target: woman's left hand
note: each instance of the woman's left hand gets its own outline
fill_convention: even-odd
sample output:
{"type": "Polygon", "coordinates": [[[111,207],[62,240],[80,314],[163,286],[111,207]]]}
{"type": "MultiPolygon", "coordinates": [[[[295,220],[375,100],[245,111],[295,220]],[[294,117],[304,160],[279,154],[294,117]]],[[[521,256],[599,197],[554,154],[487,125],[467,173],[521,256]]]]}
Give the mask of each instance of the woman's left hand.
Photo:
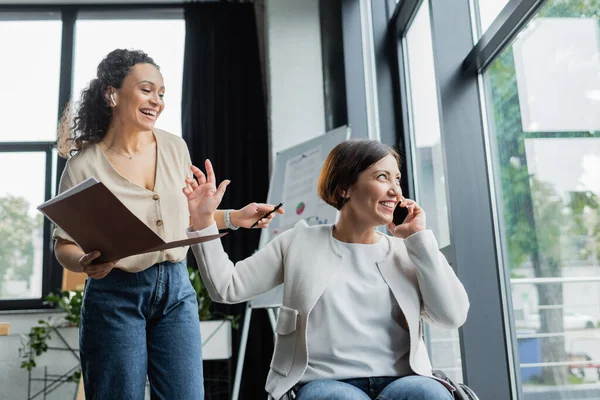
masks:
{"type": "Polygon", "coordinates": [[[214,171],[211,162],[207,159],[205,162],[206,175],[198,168],[192,165],[191,169],[197,180],[189,177],[185,181],[186,186],[182,190],[188,201],[188,207],[192,224],[194,230],[200,230],[214,222],[214,214],[222,199],[226,189],[230,182],[229,180],[222,181],[217,188],[216,184],[216,180],[214,171]]]}
{"type": "Polygon", "coordinates": [[[398,207],[406,207],[408,210],[408,214],[404,221],[399,225],[397,225],[392,222],[388,224],[388,228],[395,237],[406,238],[412,234],[426,229],[426,215],[424,211],[415,201],[404,198],[398,205],[398,207]]]}
{"type": "Polygon", "coordinates": [[[251,203],[239,210],[232,211],[231,216],[231,223],[235,226],[246,228],[250,228],[260,219],[255,228],[266,228],[277,213],[282,215],[284,211],[281,207],[274,213],[270,214],[267,218],[261,218],[266,214],[274,209],[274,205],[259,203],[251,203]]]}

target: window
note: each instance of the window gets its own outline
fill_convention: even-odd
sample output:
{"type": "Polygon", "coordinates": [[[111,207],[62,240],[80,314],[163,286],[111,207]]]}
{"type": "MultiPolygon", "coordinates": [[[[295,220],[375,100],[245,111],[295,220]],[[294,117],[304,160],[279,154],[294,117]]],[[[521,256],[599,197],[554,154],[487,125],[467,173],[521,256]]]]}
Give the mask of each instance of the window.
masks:
{"type": "Polygon", "coordinates": [[[404,41],[407,76],[406,82],[409,87],[409,102],[411,110],[409,115],[412,149],[413,153],[417,200],[427,213],[427,224],[433,231],[441,248],[448,246],[450,241],[445,179],[445,171],[438,110],[437,94],[432,45],[432,39],[429,12],[429,1],[424,1],[417,12],[414,20],[407,31],[404,41]]]}
{"type": "MultiPolygon", "coordinates": [[[[0,132],[0,142],[54,141],[56,136],[56,127],[58,104],[58,88],[59,84],[61,35],[62,25],[60,19],[48,20],[2,20],[4,15],[0,14],[0,53],[6,62],[0,63],[0,76],[4,77],[3,82],[3,96],[0,96],[0,109],[4,111],[11,110],[2,114],[3,128],[0,132]]],[[[9,14],[5,14],[5,19],[9,19],[9,14]]]]}
{"type": "Polygon", "coordinates": [[[13,166],[13,173],[3,173],[0,182],[0,250],[0,299],[32,299],[41,297],[42,290],[43,230],[43,217],[35,208],[45,200],[44,193],[46,154],[42,152],[2,152],[0,156],[0,165],[8,165],[13,166]],[[25,165],[26,169],[14,169],[14,165],[25,165]]]}
{"type": "MultiPolygon", "coordinates": [[[[450,246],[450,239],[445,177],[445,164],[442,145],[434,64],[429,8],[429,2],[424,0],[419,7],[411,24],[402,40],[409,110],[410,138],[416,196],[416,200],[423,208],[427,214],[427,227],[432,229],[441,249],[450,246]]],[[[428,326],[426,330],[426,339],[434,368],[441,369],[452,378],[462,382],[462,369],[458,330],[444,331],[428,326]]]]}
{"type": "MultiPolygon", "coordinates": [[[[177,135],[181,137],[181,94],[182,90],[185,25],[182,14],[179,19],[121,19],[129,17],[122,12],[119,20],[112,19],[110,14],[105,16],[101,13],[87,14],[83,13],[78,16],[76,27],[74,78],[72,95],[73,99],[78,100],[80,92],[96,75],[96,67],[109,52],[117,48],[135,49],[144,51],[159,65],[165,84],[165,108],[157,122],[156,127],[177,135]]],[[[132,15],[139,16],[139,11],[132,15]]]]}
{"type": "Polygon", "coordinates": [[[487,69],[484,76],[496,191],[504,262],[510,269],[510,286],[513,321],[516,332],[522,385],[525,397],[567,399],[576,388],[583,390],[586,383],[598,383],[597,369],[589,368],[600,363],[600,228],[600,22],[600,2],[548,0],[523,29],[512,44],[499,55],[487,69]]]}
{"type": "Polygon", "coordinates": [[[481,29],[481,33],[484,33],[489,27],[509,1],[510,0],[479,0],[478,3],[479,18],[481,29]]]}
{"type": "Polygon", "coordinates": [[[47,262],[48,250],[44,243],[44,231],[50,228],[35,207],[44,202],[51,187],[54,170],[52,161],[55,156],[51,150],[56,134],[62,27],[59,15],[51,13],[35,14],[0,13],[0,53],[7,62],[0,63],[0,76],[3,76],[3,95],[0,99],[0,109],[4,110],[2,116],[3,128],[0,132],[0,198],[0,300],[40,300],[44,281],[48,279],[49,266],[47,262]]]}

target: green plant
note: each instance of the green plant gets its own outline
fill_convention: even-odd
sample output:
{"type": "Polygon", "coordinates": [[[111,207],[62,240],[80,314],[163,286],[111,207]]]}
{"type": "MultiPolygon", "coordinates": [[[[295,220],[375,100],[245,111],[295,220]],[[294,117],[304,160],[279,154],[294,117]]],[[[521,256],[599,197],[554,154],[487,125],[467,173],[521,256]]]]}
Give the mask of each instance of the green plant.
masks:
{"type": "Polygon", "coordinates": [[[51,339],[51,334],[52,326],[49,321],[39,320],[38,322],[41,326],[32,327],[30,332],[27,336],[25,340],[22,340],[22,346],[19,350],[20,356],[23,360],[21,364],[21,368],[26,368],[29,372],[36,366],[35,357],[40,355],[48,350],[48,346],[47,342],[51,339]]]}
{"type": "MultiPolygon", "coordinates": [[[[38,320],[38,326],[32,327],[30,333],[22,337],[19,353],[22,360],[21,367],[30,371],[36,366],[35,358],[48,351],[48,343],[54,329],[62,327],[75,326],[79,328],[81,307],[83,296],[82,291],[63,291],[56,294],[50,293],[45,299],[44,304],[52,305],[65,312],[65,316],[59,319],[54,319],[50,317],[46,320],[38,320]]],[[[75,382],[79,382],[80,371],[78,371],[69,378],[75,382]]]]}
{"type": "Polygon", "coordinates": [[[52,305],[61,309],[66,313],[65,320],[75,326],[79,327],[80,323],[82,302],[83,298],[83,291],[75,291],[71,292],[67,291],[63,291],[57,294],[50,293],[45,299],[45,304],[52,305]]]}
{"type": "Polygon", "coordinates": [[[202,282],[201,277],[198,270],[188,267],[188,270],[190,281],[196,293],[198,304],[198,309],[199,319],[203,321],[212,319],[212,314],[210,308],[212,301],[210,297],[206,288],[202,282]]]}
{"type": "Polygon", "coordinates": [[[205,286],[202,281],[199,271],[188,266],[188,270],[190,281],[196,293],[198,304],[198,313],[200,321],[212,320],[215,315],[221,318],[230,320],[233,329],[238,329],[240,316],[238,315],[228,315],[212,311],[211,308],[212,301],[205,286]]]}

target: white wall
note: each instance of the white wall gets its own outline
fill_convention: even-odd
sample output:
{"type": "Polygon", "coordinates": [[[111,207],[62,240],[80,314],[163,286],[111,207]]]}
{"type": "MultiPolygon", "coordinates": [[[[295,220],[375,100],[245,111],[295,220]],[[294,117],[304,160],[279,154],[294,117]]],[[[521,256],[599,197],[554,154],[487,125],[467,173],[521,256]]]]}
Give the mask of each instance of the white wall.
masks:
{"type": "Polygon", "coordinates": [[[268,115],[272,156],[279,151],[325,133],[325,127],[321,39],[318,0],[265,0],[265,37],[268,102],[268,115]]]}

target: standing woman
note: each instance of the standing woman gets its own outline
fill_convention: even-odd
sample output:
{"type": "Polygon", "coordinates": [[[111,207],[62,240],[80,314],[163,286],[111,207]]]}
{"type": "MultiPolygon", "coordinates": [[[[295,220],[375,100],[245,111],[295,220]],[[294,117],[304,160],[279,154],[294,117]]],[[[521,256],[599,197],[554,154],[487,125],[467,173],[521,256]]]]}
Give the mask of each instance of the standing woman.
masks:
{"type": "MultiPolygon", "coordinates": [[[[149,379],[153,399],[204,399],[200,329],[195,292],[190,283],[185,261],[188,248],[184,247],[128,257],[114,262],[91,264],[101,254],[97,251],[85,254],[63,230],[57,228],[54,232],[56,257],[67,270],[88,274],[83,300],[80,331],[80,352],[86,398],[101,400],[144,400],[146,375],[149,379]]],[[[106,185],[124,205],[166,241],[183,239],[190,220],[186,197],[180,193],[181,182],[188,177],[191,163],[187,146],[181,138],[155,128],[155,123],[164,108],[165,88],[162,75],[153,59],[141,51],[117,49],[108,54],[97,67],[97,75],[83,92],[78,109],[73,119],[66,111],[59,127],[59,151],[63,157],[69,156],[58,190],[62,192],[90,177],[95,177],[106,185]]],[[[216,211],[219,228],[250,227],[259,217],[273,208],[267,205],[252,203],[240,210],[216,211]]],[[[267,227],[269,220],[262,220],[258,227],[267,227]]]]}
{"type": "MultiPolygon", "coordinates": [[[[266,246],[250,257],[233,265],[218,240],[192,246],[205,284],[213,300],[228,303],[244,301],[283,283],[283,299],[276,326],[276,344],[266,385],[267,391],[273,399],[290,399],[292,391],[298,400],[336,399],[425,400],[452,400],[452,389],[432,376],[432,368],[422,336],[422,318],[439,327],[451,329],[461,326],[466,319],[469,303],[464,288],[439,250],[434,234],[426,228],[425,212],[413,201],[403,197],[400,188],[399,156],[394,150],[375,140],[348,140],[336,146],[327,157],[320,175],[318,189],[321,199],[339,210],[339,217],[334,225],[307,226],[302,220],[293,228],[278,235],[266,246]],[[396,226],[392,221],[396,206],[408,208],[408,215],[402,224],[396,226]],[[379,233],[375,228],[386,224],[392,236],[379,233]]],[[[225,183],[217,189],[211,163],[206,161],[206,176],[197,168],[191,167],[200,182],[188,180],[183,191],[187,195],[194,233],[189,231],[189,236],[216,233],[218,217],[215,211],[225,190],[225,183]]]]}

